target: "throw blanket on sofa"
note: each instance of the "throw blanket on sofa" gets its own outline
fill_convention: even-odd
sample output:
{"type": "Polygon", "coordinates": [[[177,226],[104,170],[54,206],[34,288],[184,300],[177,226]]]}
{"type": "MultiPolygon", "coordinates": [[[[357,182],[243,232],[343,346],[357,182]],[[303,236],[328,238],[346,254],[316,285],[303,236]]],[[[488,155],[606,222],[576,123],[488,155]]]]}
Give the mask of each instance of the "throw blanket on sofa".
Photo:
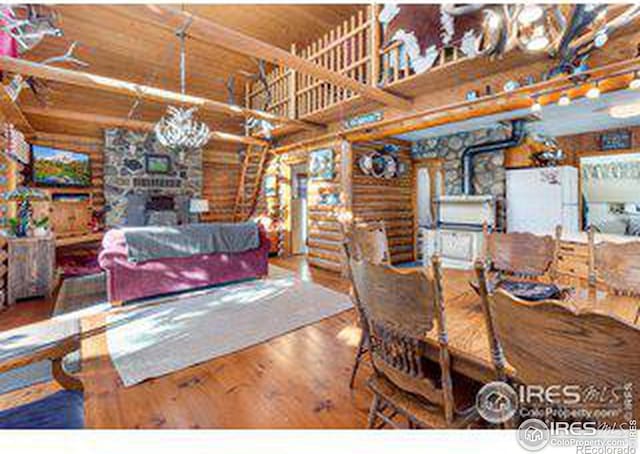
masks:
{"type": "Polygon", "coordinates": [[[238,253],[259,248],[259,234],[257,225],[251,221],[246,223],[221,223],[191,224],[177,227],[155,226],[123,229],[127,245],[128,261],[138,263],[157,259],[186,257],[202,254],[223,253],[238,253]]]}

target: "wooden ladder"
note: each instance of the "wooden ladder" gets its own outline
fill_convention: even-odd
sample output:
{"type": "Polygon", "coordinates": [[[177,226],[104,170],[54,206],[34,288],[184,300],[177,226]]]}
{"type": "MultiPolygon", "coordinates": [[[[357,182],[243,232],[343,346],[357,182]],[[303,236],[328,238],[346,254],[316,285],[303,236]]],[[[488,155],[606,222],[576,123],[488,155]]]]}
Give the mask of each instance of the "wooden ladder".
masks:
{"type": "Polygon", "coordinates": [[[269,152],[269,146],[248,145],[242,166],[238,190],[235,203],[233,221],[238,222],[247,221],[253,214],[255,210],[259,196],[259,194],[269,152]]]}

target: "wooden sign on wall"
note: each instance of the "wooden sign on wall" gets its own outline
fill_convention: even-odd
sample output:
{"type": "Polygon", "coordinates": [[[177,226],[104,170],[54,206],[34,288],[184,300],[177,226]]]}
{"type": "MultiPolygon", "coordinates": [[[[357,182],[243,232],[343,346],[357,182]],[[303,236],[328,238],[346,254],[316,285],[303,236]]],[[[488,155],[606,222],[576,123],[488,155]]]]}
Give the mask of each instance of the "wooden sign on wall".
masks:
{"type": "Polygon", "coordinates": [[[361,115],[349,118],[350,119],[345,120],[343,124],[345,129],[350,129],[365,125],[366,124],[374,123],[383,119],[383,111],[376,111],[361,115]]]}
{"type": "Polygon", "coordinates": [[[609,131],[605,132],[600,135],[600,149],[604,151],[629,149],[632,148],[632,134],[631,130],[618,130],[614,131],[609,131]]]}

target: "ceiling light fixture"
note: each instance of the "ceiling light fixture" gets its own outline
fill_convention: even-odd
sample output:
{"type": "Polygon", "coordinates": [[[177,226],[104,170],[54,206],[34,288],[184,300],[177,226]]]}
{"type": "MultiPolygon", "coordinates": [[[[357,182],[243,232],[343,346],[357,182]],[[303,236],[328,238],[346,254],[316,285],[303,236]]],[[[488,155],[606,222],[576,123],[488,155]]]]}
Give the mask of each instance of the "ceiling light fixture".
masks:
{"type": "Polygon", "coordinates": [[[518,15],[518,21],[523,25],[528,25],[538,20],[542,17],[544,10],[540,5],[533,4],[529,5],[525,5],[518,15]]]}
{"type": "Polygon", "coordinates": [[[586,97],[590,99],[595,99],[599,97],[601,92],[598,86],[598,84],[596,81],[595,85],[590,88],[586,93],[586,97]]]}
{"type": "MultiPolygon", "coordinates": [[[[194,119],[194,115],[197,111],[196,107],[187,108],[181,107],[168,106],[166,115],[160,119],[153,129],[160,144],[172,151],[182,154],[186,151],[192,151],[202,148],[209,141],[210,135],[210,131],[207,125],[194,119]]],[[[185,41],[188,24],[175,33],[180,40],[180,70],[181,94],[185,96],[186,86],[186,60],[185,41]]]]}
{"type": "Polygon", "coordinates": [[[634,72],[634,77],[632,81],[631,81],[629,85],[629,89],[636,90],[640,89],[640,76],[638,73],[638,71],[634,72]]]}
{"type": "Polygon", "coordinates": [[[613,118],[620,119],[624,119],[633,117],[640,116],[640,103],[632,103],[634,104],[629,104],[614,106],[609,109],[609,115],[613,118]]]}
{"type": "Polygon", "coordinates": [[[565,93],[559,98],[558,103],[559,106],[567,106],[571,104],[571,100],[569,96],[565,93]]]}

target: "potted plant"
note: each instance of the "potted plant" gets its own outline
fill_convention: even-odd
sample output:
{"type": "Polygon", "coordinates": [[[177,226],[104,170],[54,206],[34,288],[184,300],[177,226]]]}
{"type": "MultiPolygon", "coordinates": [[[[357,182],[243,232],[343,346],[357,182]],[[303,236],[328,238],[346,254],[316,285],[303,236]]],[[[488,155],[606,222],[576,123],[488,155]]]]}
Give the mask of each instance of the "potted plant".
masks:
{"type": "Polygon", "coordinates": [[[48,235],[49,229],[49,217],[45,216],[39,219],[35,219],[33,222],[34,228],[33,234],[37,237],[44,237],[48,235]]]}
{"type": "Polygon", "coordinates": [[[18,236],[19,222],[18,218],[13,217],[15,218],[10,218],[8,221],[8,233],[12,236],[18,236]]]}
{"type": "Polygon", "coordinates": [[[17,219],[15,225],[11,226],[13,234],[18,237],[23,237],[27,235],[32,213],[31,202],[39,200],[47,200],[48,196],[46,193],[36,188],[27,187],[21,186],[11,191],[3,193],[4,200],[18,203],[17,219]]]}

